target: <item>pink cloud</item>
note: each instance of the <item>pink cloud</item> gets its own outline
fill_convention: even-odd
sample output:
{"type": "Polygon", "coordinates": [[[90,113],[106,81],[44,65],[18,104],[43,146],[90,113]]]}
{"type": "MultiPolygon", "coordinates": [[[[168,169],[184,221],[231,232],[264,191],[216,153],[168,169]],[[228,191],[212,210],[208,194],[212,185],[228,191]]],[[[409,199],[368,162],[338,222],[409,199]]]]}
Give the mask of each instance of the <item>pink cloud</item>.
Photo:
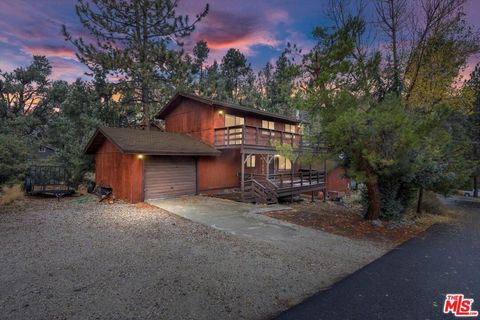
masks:
{"type": "Polygon", "coordinates": [[[52,57],[56,57],[60,58],[73,60],[77,60],[75,53],[75,51],[71,49],[66,47],[46,46],[33,46],[35,45],[28,46],[28,45],[23,48],[24,52],[30,55],[43,55],[47,57],[47,58],[52,57]]]}
{"type": "Polygon", "coordinates": [[[269,22],[274,23],[290,23],[291,21],[289,14],[287,11],[280,9],[270,9],[266,11],[266,17],[269,22]]]}
{"type": "Polygon", "coordinates": [[[254,14],[248,15],[237,15],[227,12],[211,11],[203,23],[199,26],[198,31],[192,35],[197,40],[201,39],[207,41],[209,46],[213,50],[227,50],[230,48],[236,48],[248,55],[253,55],[252,46],[261,45],[273,47],[277,46],[279,42],[270,30],[266,29],[263,23],[264,16],[254,14]]]}
{"type": "Polygon", "coordinates": [[[54,80],[60,80],[73,81],[84,76],[86,69],[83,65],[69,61],[61,59],[50,60],[52,67],[52,71],[51,78],[54,80]]]}
{"type": "Polygon", "coordinates": [[[473,71],[478,63],[480,63],[480,56],[478,55],[474,56],[472,56],[468,59],[465,67],[460,71],[459,75],[459,79],[460,81],[464,81],[470,79],[470,75],[473,71]]]}

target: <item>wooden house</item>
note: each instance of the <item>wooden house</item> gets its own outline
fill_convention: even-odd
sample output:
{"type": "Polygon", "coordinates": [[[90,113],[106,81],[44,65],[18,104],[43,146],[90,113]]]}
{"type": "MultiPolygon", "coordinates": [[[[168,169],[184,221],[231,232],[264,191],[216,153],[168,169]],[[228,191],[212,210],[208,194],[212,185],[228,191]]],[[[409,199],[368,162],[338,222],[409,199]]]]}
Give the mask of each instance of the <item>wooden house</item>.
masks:
{"type": "Polygon", "coordinates": [[[96,154],[96,182],[111,186],[115,195],[131,202],[137,202],[155,198],[164,198],[186,194],[214,194],[229,191],[239,192],[244,201],[275,203],[279,198],[325,189],[324,172],[303,169],[277,151],[276,144],[291,144],[293,152],[302,153],[306,147],[301,130],[300,122],[296,119],[234,104],[217,101],[186,93],[178,93],[157,113],[156,117],[165,121],[165,131],[112,128],[104,128],[97,130],[86,149],[86,153],[96,154]]]}

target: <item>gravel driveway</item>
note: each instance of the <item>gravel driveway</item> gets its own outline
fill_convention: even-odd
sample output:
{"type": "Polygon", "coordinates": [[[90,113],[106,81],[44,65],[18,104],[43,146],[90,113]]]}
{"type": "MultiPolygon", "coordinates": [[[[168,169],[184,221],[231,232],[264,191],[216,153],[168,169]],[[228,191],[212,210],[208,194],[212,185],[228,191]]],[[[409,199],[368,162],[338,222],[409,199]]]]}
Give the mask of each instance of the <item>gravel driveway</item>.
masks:
{"type": "Polygon", "coordinates": [[[324,233],[323,243],[306,243],[303,249],[232,235],[180,218],[160,209],[142,209],[126,204],[73,203],[66,199],[58,203],[53,200],[35,200],[25,208],[17,210],[0,209],[0,319],[262,319],[271,317],[362,266],[383,254],[387,249],[369,242],[362,242],[324,233]]]}

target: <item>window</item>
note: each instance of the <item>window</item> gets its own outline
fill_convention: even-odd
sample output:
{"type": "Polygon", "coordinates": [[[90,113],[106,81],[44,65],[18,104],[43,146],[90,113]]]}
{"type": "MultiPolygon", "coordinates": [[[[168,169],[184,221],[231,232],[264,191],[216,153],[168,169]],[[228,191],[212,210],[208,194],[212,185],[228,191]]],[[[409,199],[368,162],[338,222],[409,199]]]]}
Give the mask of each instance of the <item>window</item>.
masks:
{"type": "Polygon", "coordinates": [[[228,114],[226,114],[225,117],[225,127],[227,127],[225,130],[225,136],[226,144],[241,144],[242,142],[242,128],[234,128],[232,129],[228,128],[228,127],[239,126],[244,124],[244,118],[228,114]]]}
{"type": "Polygon", "coordinates": [[[285,131],[291,133],[295,134],[296,132],[295,125],[287,124],[285,124],[285,131]]]}
{"type": "Polygon", "coordinates": [[[43,153],[45,153],[46,152],[46,148],[42,146],[40,146],[38,150],[38,152],[43,153]]]}
{"type": "Polygon", "coordinates": [[[225,117],[225,127],[229,127],[233,126],[242,125],[244,124],[244,118],[228,114],[226,114],[225,117]]]}
{"type": "Polygon", "coordinates": [[[295,134],[296,132],[295,133],[296,128],[295,130],[295,125],[287,124],[285,124],[285,132],[287,132],[290,134],[285,134],[285,136],[287,139],[291,139],[295,136],[289,133],[291,133],[295,134]]]}
{"type": "Polygon", "coordinates": [[[270,121],[262,120],[262,128],[273,130],[275,129],[275,126],[273,121],[270,121]]]}
{"type": "Polygon", "coordinates": [[[247,155],[246,162],[246,167],[249,168],[253,168],[257,165],[255,165],[256,158],[255,160],[255,155],[247,155]]]}
{"type": "Polygon", "coordinates": [[[262,135],[274,135],[274,132],[268,131],[270,130],[274,130],[275,128],[275,123],[272,121],[270,121],[262,120],[262,128],[265,129],[270,129],[268,130],[261,130],[262,135]]]}
{"type": "Polygon", "coordinates": [[[291,161],[287,158],[283,156],[279,155],[278,158],[278,169],[281,170],[291,170],[292,166],[292,165],[291,161]]]}

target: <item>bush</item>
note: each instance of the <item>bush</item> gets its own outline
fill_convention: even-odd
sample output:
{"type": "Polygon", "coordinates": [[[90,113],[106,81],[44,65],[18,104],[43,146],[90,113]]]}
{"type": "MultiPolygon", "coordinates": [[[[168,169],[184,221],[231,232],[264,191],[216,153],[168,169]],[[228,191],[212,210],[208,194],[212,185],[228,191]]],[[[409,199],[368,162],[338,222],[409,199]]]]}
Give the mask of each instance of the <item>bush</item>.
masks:
{"type": "Polygon", "coordinates": [[[9,186],[5,186],[1,188],[0,199],[0,205],[6,205],[11,203],[24,197],[24,194],[22,190],[21,185],[17,184],[15,185],[9,186]]]}
{"type": "Polygon", "coordinates": [[[436,194],[430,191],[426,192],[424,192],[421,208],[424,212],[436,215],[443,215],[449,212],[447,208],[440,200],[436,194]]]}
{"type": "Polygon", "coordinates": [[[0,134],[0,185],[13,182],[17,182],[21,180],[25,172],[30,151],[26,142],[13,134],[0,134]]]}

